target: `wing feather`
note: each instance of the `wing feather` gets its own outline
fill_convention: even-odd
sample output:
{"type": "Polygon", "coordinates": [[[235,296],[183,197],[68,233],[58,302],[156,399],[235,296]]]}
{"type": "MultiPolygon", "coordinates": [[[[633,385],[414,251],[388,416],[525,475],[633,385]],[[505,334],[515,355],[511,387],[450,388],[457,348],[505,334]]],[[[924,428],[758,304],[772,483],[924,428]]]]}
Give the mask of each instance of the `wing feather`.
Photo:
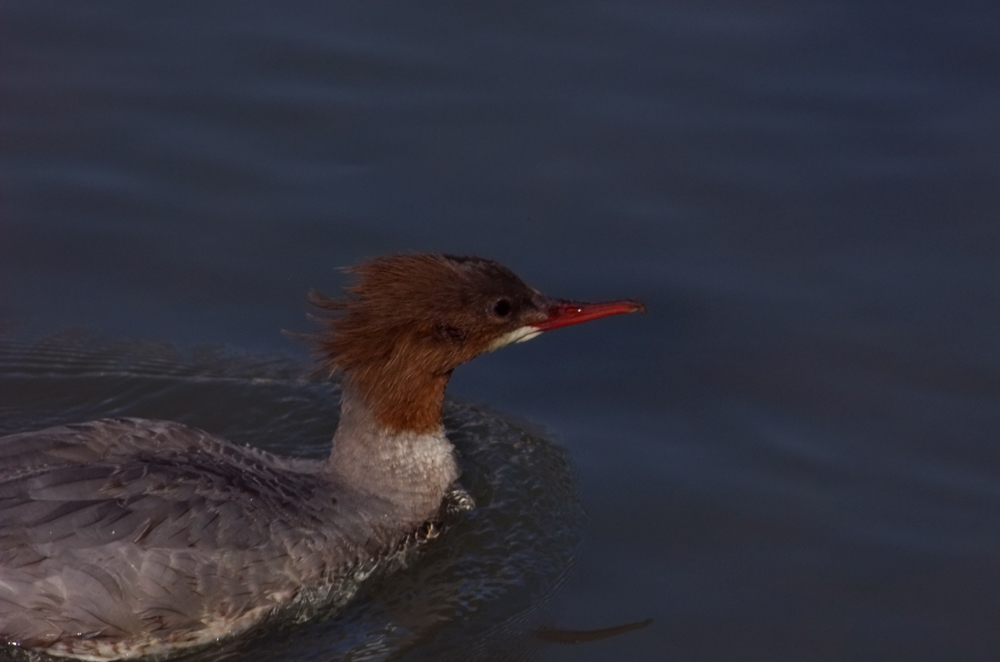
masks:
{"type": "MultiPolygon", "coordinates": [[[[306,525],[328,522],[335,502],[308,473],[290,471],[288,462],[255,450],[244,448],[182,424],[136,419],[108,419],[0,437],[0,637],[30,646],[78,635],[138,640],[160,632],[195,631],[216,617],[237,618],[267,602],[269,595],[288,597],[311,572],[319,578],[336,558],[318,559],[314,565],[289,563],[290,555],[300,552],[303,544],[318,550],[327,543],[303,540],[302,527],[282,526],[280,515],[293,504],[296,512],[287,516],[306,525]]],[[[343,550],[355,550],[364,543],[343,532],[327,529],[324,536],[343,537],[343,550]]]]}

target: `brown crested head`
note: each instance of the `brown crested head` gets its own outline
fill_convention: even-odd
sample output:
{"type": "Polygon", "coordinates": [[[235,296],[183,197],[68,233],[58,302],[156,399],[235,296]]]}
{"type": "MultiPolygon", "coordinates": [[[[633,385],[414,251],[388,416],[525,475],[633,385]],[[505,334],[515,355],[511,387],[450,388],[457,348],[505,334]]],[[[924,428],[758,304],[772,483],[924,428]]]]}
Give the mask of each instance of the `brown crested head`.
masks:
{"type": "Polygon", "coordinates": [[[379,423],[390,429],[429,432],[439,428],[444,389],[453,369],[486,351],[531,338],[546,329],[642,308],[638,302],[616,302],[608,304],[580,304],[547,298],[529,286],[507,268],[491,260],[435,254],[402,254],[375,258],[348,270],[354,277],[344,300],[332,300],[314,292],[310,301],[325,313],[325,331],[319,335],[316,349],[324,369],[341,370],[346,384],[363,401],[379,423]]]}

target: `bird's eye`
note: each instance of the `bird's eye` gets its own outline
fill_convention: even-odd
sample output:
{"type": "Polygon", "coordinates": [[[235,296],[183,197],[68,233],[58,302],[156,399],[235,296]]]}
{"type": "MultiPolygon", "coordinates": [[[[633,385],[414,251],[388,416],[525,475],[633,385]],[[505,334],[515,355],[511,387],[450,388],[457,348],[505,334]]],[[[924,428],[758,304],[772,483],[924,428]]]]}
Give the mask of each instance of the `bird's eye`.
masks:
{"type": "Polygon", "coordinates": [[[504,297],[495,302],[493,309],[494,314],[500,317],[505,317],[509,315],[512,309],[510,301],[504,297]]]}

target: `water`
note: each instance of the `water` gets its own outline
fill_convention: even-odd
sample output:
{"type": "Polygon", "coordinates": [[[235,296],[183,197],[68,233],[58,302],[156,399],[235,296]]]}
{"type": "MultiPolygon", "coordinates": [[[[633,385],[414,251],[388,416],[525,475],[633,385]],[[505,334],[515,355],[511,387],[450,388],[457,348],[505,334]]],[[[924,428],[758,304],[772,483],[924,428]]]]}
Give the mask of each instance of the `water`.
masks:
{"type": "MultiPolygon", "coordinates": [[[[999,11],[990,3],[541,2],[428,7],[402,3],[91,3],[5,2],[0,15],[0,325],[26,342],[82,326],[102,339],[80,340],[84,355],[116,338],[165,343],[187,361],[200,345],[222,345],[222,372],[233,371],[232,356],[287,355],[301,375],[307,351],[279,330],[308,331],[303,294],[312,287],[334,294],[344,280],[337,268],[392,250],[434,250],[498,258],[543,292],[577,298],[643,297],[650,312],[563,330],[483,358],[455,372],[451,393],[545,427],[540,439],[567,449],[579,500],[588,513],[563,586],[521,586],[521,602],[548,600],[540,625],[583,630],[654,618],[650,627],[593,643],[536,645],[523,627],[494,647],[497,659],[596,660],[989,660],[998,656],[1000,604],[1000,278],[999,11]]],[[[333,404],[311,395],[279,422],[264,402],[275,393],[241,372],[243,396],[208,410],[186,381],[163,412],[259,443],[252,431],[278,425],[295,448],[325,439],[309,425],[333,404]]],[[[76,408],[89,391],[42,380],[24,408],[2,403],[6,431],[103,408],[76,408]]],[[[485,627],[453,613],[432,639],[416,637],[398,655],[434,659],[465,650],[485,627]]],[[[271,657],[295,661],[310,651],[353,651],[323,624],[300,635],[310,644],[271,657]]],[[[112,407],[140,407],[144,390],[125,381],[100,386],[112,407]]],[[[379,598],[360,596],[361,619],[379,598]]],[[[484,607],[485,621],[508,618],[484,607]]]]}

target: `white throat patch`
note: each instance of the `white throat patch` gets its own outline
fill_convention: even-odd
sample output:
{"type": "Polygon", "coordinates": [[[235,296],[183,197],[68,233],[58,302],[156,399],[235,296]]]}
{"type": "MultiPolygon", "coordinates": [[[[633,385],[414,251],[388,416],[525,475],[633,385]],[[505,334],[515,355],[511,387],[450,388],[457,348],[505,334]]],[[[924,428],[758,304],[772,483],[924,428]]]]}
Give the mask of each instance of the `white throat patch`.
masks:
{"type": "Polygon", "coordinates": [[[486,350],[491,352],[510,344],[522,342],[532,339],[542,333],[542,330],[530,325],[525,325],[514,330],[494,340],[486,350]]]}

